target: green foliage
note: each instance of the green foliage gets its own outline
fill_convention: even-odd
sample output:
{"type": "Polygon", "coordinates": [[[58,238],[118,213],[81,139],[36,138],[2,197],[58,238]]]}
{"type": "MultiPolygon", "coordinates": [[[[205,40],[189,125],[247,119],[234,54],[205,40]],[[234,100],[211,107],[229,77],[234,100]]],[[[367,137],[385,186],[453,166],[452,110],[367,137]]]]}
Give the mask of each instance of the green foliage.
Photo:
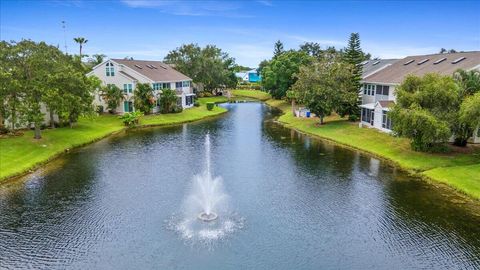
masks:
{"type": "Polygon", "coordinates": [[[434,74],[427,74],[423,77],[408,76],[400,86],[396,90],[397,100],[397,104],[389,114],[393,123],[393,130],[399,135],[412,139],[412,149],[419,151],[433,151],[438,150],[438,146],[446,142],[451,135],[454,127],[458,121],[457,113],[460,102],[460,88],[451,77],[434,74]]]}
{"type": "Polygon", "coordinates": [[[175,91],[170,89],[163,89],[161,94],[160,97],[160,111],[163,113],[170,113],[177,112],[178,110],[177,106],[178,108],[177,102],[178,98],[175,91]]]}
{"type": "MultiPolygon", "coordinates": [[[[354,93],[358,93],[360,86],[360,82],[362,78],[362,67],[361,63],[365,60],[365,55],[361,49],[360,42],[360,37],[358,33],[352,33],[349,40],[348,45],[343,56],[344,61],[349,64],[350,64],[353,70],[353,74],[351,79],[353,83],[351,89],[347,90],[354,93]]],[[[352,120],[358,118],[360,111],[358,106],[361,102],[359,96],[355,102],[344,102],[338,112],[342,117],[349,114],[349,119],[352,120]]]]}
{"type": "Polygon", "coordinates": [[[224,87],[234,88],[237,83],[237,79],[235,75],[235,61],[225,52],[213,45],[208,45],[203,48],[196,44],[186,44],[168,53],[164,60],[167,63],[175,65],[175,69],[189,76],[196,83],[203,85],[204,89],[211,92],[216,89],[224,87]]]}
{"type": "Polygon", "coordinates": [[[332,111],[337,109],[346,101],[356,100],[358,94],[350,92],[352,85],[351,76],[352,78],[352,71],[351,66],[341,61],[319,60],[308,66],[301,67],[297,77],[298,79],[292,88],[293,92],[288,95],[296,98],[320,118],[320,123],[323,124],[324,118],[332,113],[332,111]]]}
{"type": "Polygon", "coordinates": [[[207,102],[206,104],[207,110],[211,111],[211,109],[212,111],[215,105],[215,103],[213,102],[207,102]]]}
{"type": "Polygon", "coordinates": [[[153,108],[155,104],[154,93],[153,95],[153,90],[150,84],[146,83],[138,83],[134,91],[134,107],[145,114],[150,114],[150,113],[153,108]]]}
{"type": "Polygon", "coordinates": [[[102,97],[106,102],[108,111],[112,113],[115,113],[119,103],[123,100],[125,99],[125,97],[124,93],[120,88],[113,84],[109,84],[101,88],[101,92],[100,93],[102,97]]]}
{"type": "Polygon", "coordinates": [[[466,98],[461,105],[460,109],[459,118],[461,122],[467,125],[472,128],[480,128],[480,92],[466,98]]]}
{"type": "Polygon", "coordinates": [[[458,120],[454,122],[452,129],[453,133],[454,131],[455,139],[454,144],[460,146],[466,146],[468,139],[473,135],[473,131],[478,127],[475,122],[469,119],[460,111],[472,110],[472,115],[475,115],[474,108],[474,104],[470,104],[470,97],[471,97],[477,93],[480,93],[480,72],[473,70],[469,71],[461,70],[457,70],[454,74],[453,78],[460,87],[460,102],[459,107],[456,108],[457,113],[456,117],[458,120]],[[469,103],[464,105],[465,102],[469,103]]]}
{"type": "Polygon", "coordinates": [[[411,146],[413,150],[427,152],[442,150],[443,143],[447,141],[451,134],[448,123],[437,118],[430,112],[424,109],[418,107],[414,107],[410,109],[400,109],[398,106],[388,113],[394,123],[394,129],[400,137],[401,136],[406,137],[411,139],[411,146]]]}
{"type": "Polygon", "coordinates": [[[309,64],[312,59],[305,52],[295,51],[291,50],[283,53],[272,59],[262,70],[261,77],[262,75],[262,84],[265,90],[267,90],[274,98],[279,99],[283,98],[286,94],[287,90],[295,83],[296,79],[295,75],[299,70],[300,66],[309,64]]]}
{"type": "Polygon", "coordinates": [[[121,119],[125,126],[132,127],[138,126],[140,118],[143,116],[143,113],[139,111],[134,111],[136,112],[130,112],[126,113],[119,117],[119,119],[121,119]]]}
{"type": "Polygon", "coordinates": [[[273,57],[275,58],[279,56],[280,55],[285,52],[284,49],[283,43],[279,40],[278,39],[274,45],[274,55],[273,57]]]}
{"type": "Polygon", "coordinates": [[[200,107],[200,102],[199,101],[195,101],[194,104],[195,107],[200,107]]]}
{"type": "Polygon", "coordinates": [[[75,42],[79,44],[79,57],[81,61],[82,55],[82,51],[83,45],[87,43],[89,41],[83,37],[78,37],[73,39],[74,41],[75,42]]]}

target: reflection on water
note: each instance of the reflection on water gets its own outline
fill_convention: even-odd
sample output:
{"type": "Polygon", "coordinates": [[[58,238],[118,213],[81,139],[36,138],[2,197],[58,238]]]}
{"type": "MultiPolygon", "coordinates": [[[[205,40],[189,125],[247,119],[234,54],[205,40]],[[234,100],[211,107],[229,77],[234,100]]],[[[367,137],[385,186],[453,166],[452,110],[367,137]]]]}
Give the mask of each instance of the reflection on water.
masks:
{"type": "Polygon", "coordinates": [[[220,118],[172,127],[130,131],[122,136],[113,137],[71,153],[61,160],[61,167],[55,167],[0,187],[0,269],[269,269],[474,269],[480,267],[480,205],[451,191],[412,178],[378,159],[311,138],[276,124],[272,119],[277,113],[258,103],[224,105],[231,111],[220,118]],[[241,213],[245,225],[228,238],[218,241],[213,249],[186,243],[168,228],[173,213],[177,213],[193,176],[202,172],[205,162],[204,137],[207,132],[211,135],[211,165],[216,175],[221,175],[230,196],[231,208],[241,213]]]}

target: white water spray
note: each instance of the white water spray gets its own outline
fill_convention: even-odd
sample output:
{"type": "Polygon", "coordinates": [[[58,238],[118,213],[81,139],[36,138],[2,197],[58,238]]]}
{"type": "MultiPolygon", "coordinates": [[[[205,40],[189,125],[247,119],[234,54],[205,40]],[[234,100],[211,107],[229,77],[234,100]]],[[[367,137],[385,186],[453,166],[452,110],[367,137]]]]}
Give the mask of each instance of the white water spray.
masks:
{"type": "Polygon", "coordinates": [[[219,239],[243,226],[243,220],[229,210],[229,197],[224,190],[223,185],[223,180],[220,176],[212,177],[211,160],[211,147],[209,134],[207,134],[205,140],[205,166],[203,172],[193,176],[191,187],[187,196],[183,204],[183,212],[181,220],[173,219],[170,223],[170,227],[181,233],[182,237],[186,239],[206,241],[219,239]]]}

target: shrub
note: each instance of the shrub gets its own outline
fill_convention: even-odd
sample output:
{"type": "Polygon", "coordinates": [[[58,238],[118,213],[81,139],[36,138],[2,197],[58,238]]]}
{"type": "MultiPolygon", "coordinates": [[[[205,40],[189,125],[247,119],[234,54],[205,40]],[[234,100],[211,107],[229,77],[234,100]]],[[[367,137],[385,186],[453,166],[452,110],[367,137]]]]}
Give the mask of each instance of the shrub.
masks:
{"type": "Polygon", "coordinates": [[[179,113],[183,111],[183,108],[180,106],[175,106],[172,111],[172,113],[179,113]]]}
{"type": "Polygon", "coordinates": [[[175,108],[178,107],[177,104],[177,100],[178,98],[175,91],[170,89],[164,89],[163,88],[162,93],[160,96],[160,111],[163,113],[170,113],[174,112],[175,108]]]}
{"type": "Polygon", "coordinates": [[[197,101],[195,101],[194,104],[195,107],[200,107],[200,103],[197,101]]]}
{"type": "Polygon", "coordinates": [[[102,105],[98,105],[100,106],[97,106],[96,111],[97,113],[102,114],[104,111],[104,107],[102,105]]]}
{"type": "Polygon", "coordinates": [[[143,113],[139,111],[135,111],[135,112],[126,113],[123,115],[119,117],[123,122],[125,126],[132,127],[138,125],[140,117],[143,116],[143,113]]]}
{"type": "Polygon", "coordinates": [[[9,129],[5,126],[0,126],[0,134],[5,134],[9,133],[9,129]]]}
{"type": "Polygon", "coordinates": [[[215,105],[215,103],[213,102],[207,102],[206,104],[207,110],[211,111],[211,109],[212,111],[215,105]]]}

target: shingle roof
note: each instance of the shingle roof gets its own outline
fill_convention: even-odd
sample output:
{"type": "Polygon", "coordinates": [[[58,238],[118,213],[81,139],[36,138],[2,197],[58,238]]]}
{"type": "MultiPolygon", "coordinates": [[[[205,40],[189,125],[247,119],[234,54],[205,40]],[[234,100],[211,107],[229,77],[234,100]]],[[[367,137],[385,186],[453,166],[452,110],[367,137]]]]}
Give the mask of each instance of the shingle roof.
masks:
{"type": "Polygon", "coordinates": [[[380,100],[382,101],[378,101],[382,108],[388,108],[394,105],[395,103],[394,101],[390,100],[380,100]]]}
{"type": "Polygon", "coordinates": [[[375,59],[373,60],[369,60],[362,63],[362,77],[364,78],[375,73],[384,68],[398,61],[398,59],[375,59]]]}
{"type": "Polygon", "coordinates": [[[176,81],[193,80],[185,75],[174,69],[171,66],[159,61],[135,60],[117,59],[110,59],[119,64],[124,65],[150,79],[157,82],[167,82],[176,81]]]}
{"type": "Polygon", "coordinates": [[[474,68],[480,68],[480,51],[473,51],[471,52],[452,53],[411,56],[405,58],[394,63],[390,66],[367,77],[362,81],[366,82],[375,83],[397,84],[401,83],[406,76],[410,74],[421,76],[427,73],[438,73],[442,75],[451,75],[458,69],[464,69],[468,70],[474,68]],[[457,63],[453,63],[455,60],[462,59],[464,56],[465,58],[457,63]]]}

